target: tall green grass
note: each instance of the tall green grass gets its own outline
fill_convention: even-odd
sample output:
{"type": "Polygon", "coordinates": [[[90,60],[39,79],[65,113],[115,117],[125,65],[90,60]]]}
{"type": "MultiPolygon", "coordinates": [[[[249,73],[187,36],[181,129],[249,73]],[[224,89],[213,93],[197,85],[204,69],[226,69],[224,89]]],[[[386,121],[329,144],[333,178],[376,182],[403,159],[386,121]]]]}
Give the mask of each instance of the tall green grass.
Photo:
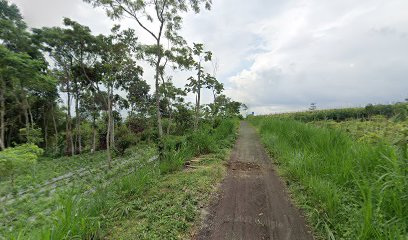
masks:
{"type": "Polygon", "coordinates": [[[397,148],[383,143],[371,144],[353,141],[347,134],[334,129],[320,128],[290,120],[279,120],[266,117],[257,117],[249,119],[251,123],[257,127],[263,142],[274,158],[283,174],[288,180],[299,204],[304,208],[317,233],[321,238],[334,239],[408,239],[408,161],[403,153],[397,148]]]}
{"type": "MultiPolygon", "coordinates": [[[[235,138],[238,125],[238,120],[224,120],[217,127],[213,128],[205,125],[197,131],[185,136],[166,137],[164,149],[164,159],[155,162],[143,156],[135,172],[116,179],[109,184],[98,186],[93,193],[86,195],[76,195],[69,191],[61,195],[58,208],[51,216],[53,224],[45,226],[41,229],[26,229],[9,234],[6,239],[100,239],[104,239],[108,227],[116,222],[124,219],[132,213],[141,209],[154,216],[154,212],[142,203],[140,199],[149,191],[160,183],[160,179],[165,178],[164,176],[183,168],[186,161],[195,156],[211,153],[219,153],[224,158],[225,153],[223,149],[232,145],[235,138]]],[[[156,216],[156,225],[166,220],[156,216]]],[[[195,213],[174,213],[176,214],[196,215],[195,213]]],[[[187,218],[180,225],[193,220],[187,218]]],[[[128,152],[129,157],[137,157],[128,152]]],[[[162,229],[152,229],[153,233],[162,229]]],[[[153,155],[146,153],[146,157],[153,155]]]]}
{"type": "Polygon", "coordinates": [[[208,124],[203,124],[198,130],[188,134],[185,136],[167,136],[164,141],[164,157],[160,164],[160,171],[164,174],[179,170],[183,167],[186,161],[196,156],[213,153],[216,153],[226,147],[230,147],[236,135],[238,124],[238,120],[234,119],[225,119],[218,124],[215,128],[208,124]]]}

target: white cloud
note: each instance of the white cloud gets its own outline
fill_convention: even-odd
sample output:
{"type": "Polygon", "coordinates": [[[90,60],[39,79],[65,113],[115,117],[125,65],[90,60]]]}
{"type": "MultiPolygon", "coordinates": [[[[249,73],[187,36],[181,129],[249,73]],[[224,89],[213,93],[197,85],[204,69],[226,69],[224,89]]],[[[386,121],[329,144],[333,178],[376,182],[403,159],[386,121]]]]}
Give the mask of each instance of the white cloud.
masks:
{"type": "Polygon", "coordinates": [[[408,6],[408,1],[358,1],[297,1],[283,12],[262,20],[258,24],[259,28],[247,34],[257,34],[264,42],[264,46],[267,50],[254,56],[251,66],[230,77],[231,88],[228,93],[247,103],[252,110],[256,109],[261,112],[274,111],[286,111],[304,109],[312,102],[317,102],[319,107],[336,107],[403,100],[408,94],[408,60],[405,56],[408,51],[406,43],[406,32],[408,28],[408,18],[403,12],[408,6]]]}
{"type": "MultiPolygon", "coordinates": [[[[316,102],[319,108],[361,105],[368,103],[383,103],[401,100],[408,96],[408,44],[408,16],[406,12],[408,5],[407,0],[329,0],[220,0],[214,2],[212,11],[204,11],[198,15],[190,13],[185,15],[183,34],[189,42],[203,42],[209,50],[213,51],[219,62],[218,78],[226,84],[228,95],[234,99],[246,103],[250,107],[250,111],[262,112],[287,111],[306,109],[311,102],[316,102]]],[[[111,22],[105,15],[103,9],[95,9],[79,0],[12,0],[21,7],[30,25],[35,27],[60,25],[63,16],[70,17],[82,24],[89,25],[96,33],[108,33],[111,22]]],[[[179,86],[183,86],[186,78],[192,73],[177,73],[174,78],[179,86]]],[[[152,72],[146,68],[147,72],[146,78],[151,82],[152,72]]],[[[134,22],[126,20],[124,26],[134,26],[134,22]]],[[[139,31],[142,40],[149,38],[145,33],[139,31]]],[[[210,101],[210,96],[206,93],[204,101],[210,101]]]]}

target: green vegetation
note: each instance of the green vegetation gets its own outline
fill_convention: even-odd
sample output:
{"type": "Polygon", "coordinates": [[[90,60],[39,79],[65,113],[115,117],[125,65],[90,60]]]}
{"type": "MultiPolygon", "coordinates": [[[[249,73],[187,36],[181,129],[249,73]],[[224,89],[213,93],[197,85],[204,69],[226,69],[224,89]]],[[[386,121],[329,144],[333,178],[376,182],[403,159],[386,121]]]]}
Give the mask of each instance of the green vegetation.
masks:
{"type": "Polygon", "coordinates": [[[0,152],[0,173],[2,177],[9,176],[10,178],[11,184],[14,188],[15,176],[19,173],[24,173],[24,171],[28,169],[31,165],[35,164],[37,159],[44,151],[34,144],[25,144],[14,148],[8,148],[0,152]]]}
{"type": "Polygon", "coordinates": [[[383,116],[387,118],[394,117],[401,120],[405,120],[408,116],[408,103],[400,103],[388,105],[375,105],[369,104],[363,108],[348,108],[338,109],[318,110],[312,109],[309,111],[277,114],[271,115],[273,118],[288,119],[288,118],[305,122],[326,120],[343,121],[350,119],[369,119],[375,116],[383,116]]]}
{"type": "MultiPolygon", "coordinates": [[[[305,211],[307,216],[317,235],[323,239],[405,239],[408,235],[408,180],[407,123],[400,113],[383,114],[387,117],[375,117],[350,120],[339,122],[347,117],[340,117],[333,120],[316,121],[322,119],[328,119],[321,117],[324,113],[328,113],[332,116],[341,116],[348,112],[356,112],[356,109],[343,109],[339,111],[329,110],[290,114],[253,117],[249,120],[258,129],[263,142],[274,158],[282,174],[287,180],[297,202],[305,211]],[[301,119],[310,123],[303,123],[291,119],[301,119]]],[[[407,105],[403,104],[385,107],[395,109],[407,105]]]]}
{"type": "Polygon", "coordinates": [[[130,200],[130,204],[132,204],[132,212],[130,216],[117,222],[109,232],[109,239],[187,239],[192,228],[199,219],[201,208],[207,205],[210,199],[210,193],[214,193],[216,189],[216,184],[220,182],[225,174],[224,160],[229,152],[221,152],[215,155],[207,155],[201,158],[201,161],[191,169],[177,172],[173,174],[164,176],[153,186],[149,189],[141,196],[135,197],[130,200]]]}
{"type": "MultiPolygon", "coordinates": [[[[22,239],[78,239],[103,238],[108,235],[129,236],[145,239],[175,239],[190,232],[193,224],[198,219],[200,207],[207,203],[210,195],[215,189],[215,184],[220,181],[225,170],[223,164],[224,160],[228,155],[228,150],[234,142],[238,125],[238,120],[223,120],[214,128],[204,123],[200,129],[185,136],[167,138],[164,155],[161,161],[157,160],[156,149],[148,146],[130,147],[123,155],[115,158],[110,169],[104,159],[106,152],[53,159],[42,158],[31,170],[29,174],[19,176],[16,182],[18,189],[17,195],[6,195],[1,201],[8,208],[0,213],[0,217],[4,220],[0,229],[0,237],[22,239]],[[194,167],[185,169],[185,163],[196,156],[206,154],[194,167]],[[135,228],[121,230],[117,227],[130,221],[135,228]],[[163,209],[163,204],[173,207],[163,209]]],[[[0,182],[3,190],[7,190],[7,182],[0,182]]]]}
{"type": "Polygon", "coordinates": [[[16,180],[15,188],[10,191],[7,182],[0,182],[2,188],[1,204],[6,207],[0,212],[2,223],[0,227],[0,236],[7,236],[10,234],[18,233],[26,229],[30,230],[35,229],[42,228],[53,222],[53,216],[64,198],[73,196],[88,198],[95,189],[110,184],[116,179],[120,179],[130,173],[136,171],[139,165],[154,155],[154,149],[145,147],[141,149],[132,149],[128,156],[115,159],[110,170],[105,161],[101,161],[107,154],[102,152],[94,155],[67,157],[56,159],[39,159],[36,165],[29,168],[26,174],[19,176],[16,180]]]}
{"type": "Polygon", "coordinates": [[[158,196],[168,205],[180,206],[173,209],[176,222],[163,218],[148,220],[155,229],[148,230],[142,219],[138,226],[144,229],[144,236],[173,239],[187,233],[198,215],[197,204],[204,203],[223,172],[221,163],[234,139],[242,104],[223,95],[224,86],[212,75],[203,72],[212,66],[210,51],[203,52],[204,43],[188,43],[180,34],[184,12],[192,11],[198,14],[202,8],[210,10],[212,1],[138,1],[83,0],[97,7],[105,7],[108,16],[116,20],[126,17],[134,20],[134,29],[124,29],[116,24],[109,34],[94,34],[89,27],[64,17],[62,27],[28,28],[18,8],[8,0],[0,0],[0,228],[0,239],[102,239],[114,233],[108,230],[132,215],[139,219],[159,212],[155,200],[158,196]],[[189,70],[193,76],[198,73],[198,80],[186,79],[181,88],[174,85],[172,73],[189,70]],[[213,102],[203,103],[199,99],[193,104],[185,100],[188,93],[201,95],[205,90],[214,97],[213,102]],[[203,161],[203,169],[183,170],[192,158],[207,154],[210,161],[203,161]],[[153,70],[154,92],[146,80],[142,62],[153,70]],[[140,42],[140,30],[152,37],[154,41],[140,42]],[[162,188],[171,183],[175,190],[162,197],[162,188]],[[188,208],[181,206],[180,198],[185,198],[188,208]],[[185,191],[188,180],[191,194],[185,191]],[[175,223],[178,227],[172,231],[168,231],[175,223]]]}

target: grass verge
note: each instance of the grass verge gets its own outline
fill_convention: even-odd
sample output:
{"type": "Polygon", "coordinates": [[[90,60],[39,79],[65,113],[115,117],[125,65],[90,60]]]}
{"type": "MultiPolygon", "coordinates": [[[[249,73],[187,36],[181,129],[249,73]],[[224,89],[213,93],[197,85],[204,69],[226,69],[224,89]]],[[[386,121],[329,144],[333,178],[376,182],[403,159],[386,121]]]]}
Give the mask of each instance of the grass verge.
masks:
{"type": "Polygon", "coordinates": [[[408,229],[408,162],[405,153],[396,147],[382,143],[374,144],[354,141],[349,135],[337,130],[321,128],[290,120],[278,120],[266,117],[256,117],[249,120],[255,125],[260,134],[264,144],[274,158],[283,176],[288,180],[289,186],[297,202],[305,211],[319,238],[324,239],[407,239],[408,229]]]}
{"type": "Polygon", "coordinates": [[[230,154],[226,151],[215,155],[211,155],[204,157],[200,163],[195,165],[193,169],[188,169],[170,174],[166,175],[158,181],[142,195],[134,196],[127,203],[132,205],[132,214],[113,223],[108,232],[108,239],[185,239],[189,238],[192,227],[198,222],[201,209],[209,203],[210,197],[216,190],[216,186],[224,178],[226,171],[223,160],[230,154]]]}

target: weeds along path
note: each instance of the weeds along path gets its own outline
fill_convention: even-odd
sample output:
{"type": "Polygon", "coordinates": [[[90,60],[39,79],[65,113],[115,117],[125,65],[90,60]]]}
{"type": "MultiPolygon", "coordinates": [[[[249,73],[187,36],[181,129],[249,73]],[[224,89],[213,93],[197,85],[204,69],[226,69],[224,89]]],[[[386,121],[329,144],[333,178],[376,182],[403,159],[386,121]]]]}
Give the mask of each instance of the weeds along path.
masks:
{"type": "Polygon", "coordinates": [[[220,197],[212,205],[201,229],[195,239],[274,239],[278,240],[299,239],[305,240],[313,238],[299,210],[292,204],[288,195],[285,190],[285,186],[275,172],[272,163],[260,141],[255,129],[246,122],[241,122],[239,137],[232,153],[231,158],[228,164],[228,174],[221,187],[220,197]]]}

